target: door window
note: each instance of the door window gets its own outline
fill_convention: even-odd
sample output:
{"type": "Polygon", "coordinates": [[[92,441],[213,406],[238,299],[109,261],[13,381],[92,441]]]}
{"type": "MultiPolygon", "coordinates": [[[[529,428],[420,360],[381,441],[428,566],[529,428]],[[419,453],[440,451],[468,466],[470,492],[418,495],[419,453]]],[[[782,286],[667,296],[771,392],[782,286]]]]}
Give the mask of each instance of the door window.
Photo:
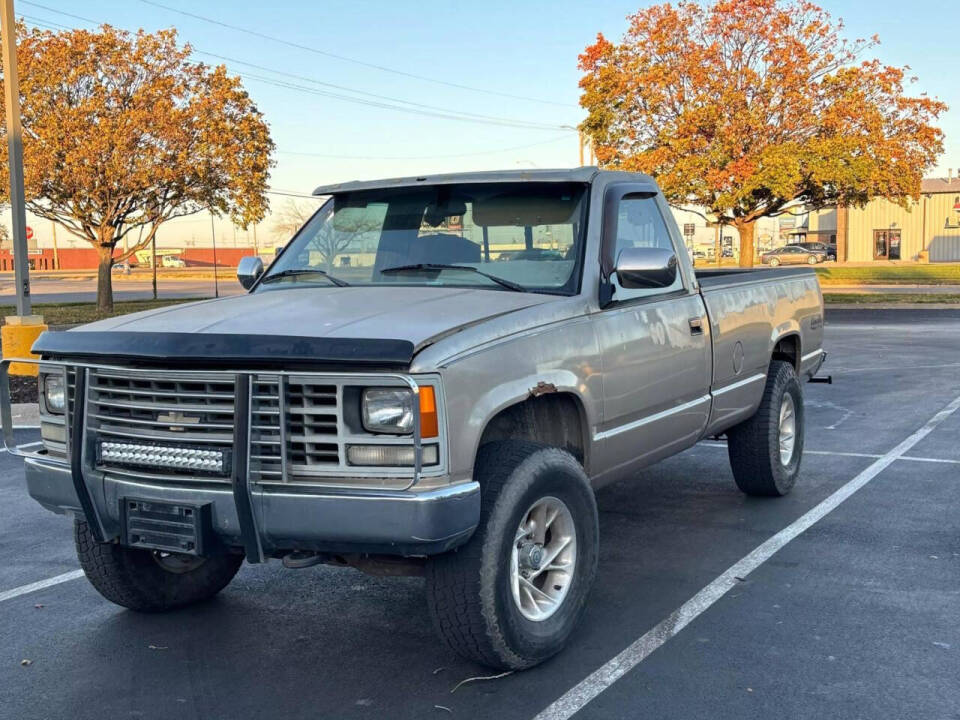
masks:
{"type": "MultiPolygon", "coordinates": [[[[628,248],[647,247],[661,248],[675,252],[674,244],[654,198],[636,195],[626,195],[621,199],[618,210],[617,234],[614,252],[614,261],[618,258],[621,251],[628,248]]],[[[615,274],[613,280],[615,289],[614,300],[622,300],[672,292],[682,288],[682,279],[678,268],[677,277],[671,287],[648,289],[629,289],[621,287],[615,274]]]]}

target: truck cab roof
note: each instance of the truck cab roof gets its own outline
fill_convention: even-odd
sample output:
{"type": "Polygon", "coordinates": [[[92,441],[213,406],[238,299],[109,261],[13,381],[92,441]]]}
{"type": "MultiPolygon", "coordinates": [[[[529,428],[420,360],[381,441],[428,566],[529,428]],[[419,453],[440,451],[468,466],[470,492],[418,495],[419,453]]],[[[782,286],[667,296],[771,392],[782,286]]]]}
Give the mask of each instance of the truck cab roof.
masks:
{"type": "Polygon", "coordinates": [[[519,182],[573,182],[589,184],[595,182],[598,177],[617,179],[654,182],[649,176],[638,173],[602,170],[593,166],[565,169],[521,169],[427,175],[363,181],[353,181],[319,186],[313,191],[313,195],[321,196],[356,191],[391,188],[479,183],[519,182]]]}

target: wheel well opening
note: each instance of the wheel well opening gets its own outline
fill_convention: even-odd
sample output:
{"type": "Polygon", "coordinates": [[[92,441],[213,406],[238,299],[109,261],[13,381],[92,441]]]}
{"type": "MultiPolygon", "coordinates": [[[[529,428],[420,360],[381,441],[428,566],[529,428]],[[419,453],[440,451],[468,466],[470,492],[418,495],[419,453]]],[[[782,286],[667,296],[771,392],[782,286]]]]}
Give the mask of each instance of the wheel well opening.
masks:
{"type": "Polygon", "coordinates": [[[772,359],[785,361],[790,363],[799,374],[800,367],[800,349],[798,336],[794,335],[790,335],[779,339],[773,350],[772,359]]]}
{"type": "Polygon", "coordinates": [[[488,422],[480,441],[480,446],[499,440],[526,440],[564,449],[572,454],[581,464],[585,464],[584,421],[580,403],[576,397],[565,392],[532,397],[502,410],[488,422]]]}

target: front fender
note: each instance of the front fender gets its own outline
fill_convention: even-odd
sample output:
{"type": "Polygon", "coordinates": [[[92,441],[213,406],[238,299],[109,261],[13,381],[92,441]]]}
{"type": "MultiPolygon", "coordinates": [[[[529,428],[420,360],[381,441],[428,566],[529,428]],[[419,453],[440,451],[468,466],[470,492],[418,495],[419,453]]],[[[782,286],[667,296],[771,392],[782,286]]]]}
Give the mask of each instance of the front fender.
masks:
{"type": "Polygon", "coordinates": [[[588,436],[602,418],[602,368],[593,323],[566,322],[538,332],[511,337],[453,361],[441,369],[447,408],[451,479],[455,481],[471,477],[475,458],[483,432],[490,420],[503,410],[532,396],[557,392],[573,395],[581,408],[581,420],[588,436]]]}

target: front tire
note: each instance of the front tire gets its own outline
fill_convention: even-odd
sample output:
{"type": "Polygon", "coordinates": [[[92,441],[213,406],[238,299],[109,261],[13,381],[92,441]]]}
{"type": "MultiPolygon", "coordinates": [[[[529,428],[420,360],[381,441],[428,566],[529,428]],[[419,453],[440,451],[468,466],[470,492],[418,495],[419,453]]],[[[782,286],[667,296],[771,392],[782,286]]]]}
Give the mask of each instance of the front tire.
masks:
{"type": "Polygon", "coordinates": [[[479,451],[475,473],[482,493],[480,522],[471,540],[455,551],[431,558],[426,566],[426,589],[429,612],[439,635],[457,653],[475,662],[499,669],[516,670],[532,667],[560,651],[578,622],[595,576],[598,554],[598,518],[594,494],[582,467],[568,452],[527,442],[510,441],[487,444],[479,451]]]}
{"type": "Polygon", "coordinates": [[[75,524],[75,540],[78,558],[88,580],[101,595],[115,604],[140,612],[160,612],[196,603],[214,596],[232,580],[243,561],[243,555],[218,555],[204,558],[156,553],[148,550],[127,548],[114,543],[99,543],[94,540],[86,522],[78,520],[75,524]]]}
{"type": "Polygon", "coordinates": [[[807,263],[810,265],[815,265],[819,262],[816,256],[812,255],[808,258],[807,263]]]}
{"type": "Polygon", "coordinates": [[[774,258],[769,261],[769,266],[772,267],[777,267],[781,264],[779,260],[775,258],[774,258]]]}
{"type": "Polygon", "coordinates": [[[769,367],[766,384],[760,405],[754,416],[727,431],[729,459],[737,486],[746,494],[757,496],[784,496],[792,490],[799,474],[804,442],[804,411],[802,390],[793,366],[788,362],[773,360],[769,367]]]}

